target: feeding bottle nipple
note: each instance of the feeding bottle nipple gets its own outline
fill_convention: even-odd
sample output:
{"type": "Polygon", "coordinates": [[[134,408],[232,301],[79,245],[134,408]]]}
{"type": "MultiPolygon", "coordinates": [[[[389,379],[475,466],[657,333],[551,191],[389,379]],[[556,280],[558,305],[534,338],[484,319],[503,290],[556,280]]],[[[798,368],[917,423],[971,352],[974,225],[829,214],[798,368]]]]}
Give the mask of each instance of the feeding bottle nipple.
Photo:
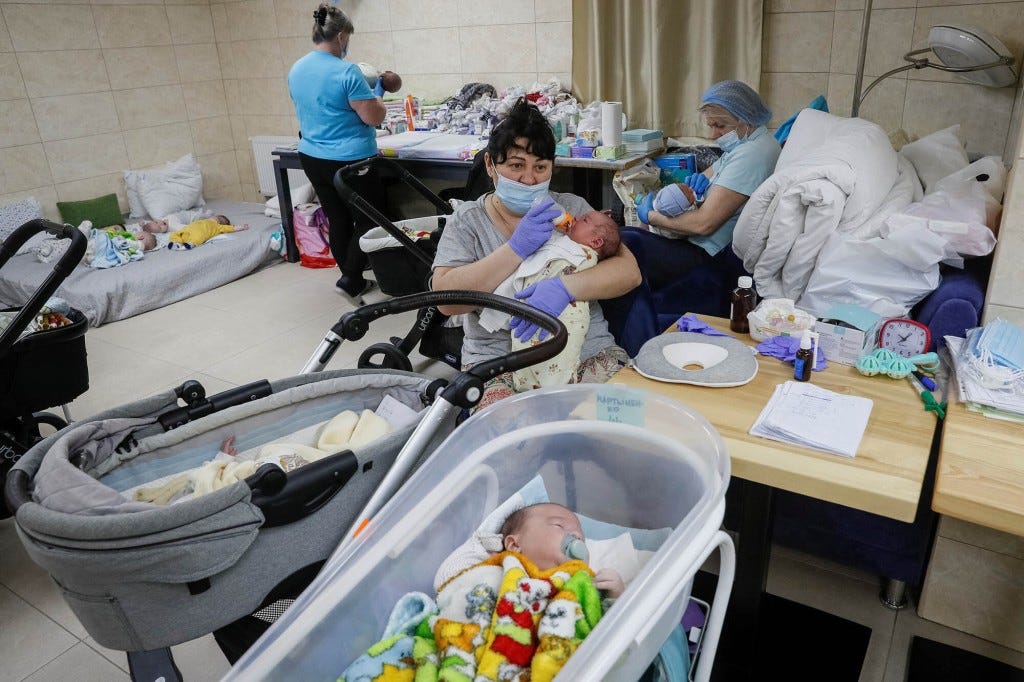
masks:
{"type": "Polygon", "coordinates": [[[589,562],[589,551],[584,541],[571,534],[566,533],[562,542],[562,551],[564,555],[570,559],[575,559],[585,562],[589,562]]]}

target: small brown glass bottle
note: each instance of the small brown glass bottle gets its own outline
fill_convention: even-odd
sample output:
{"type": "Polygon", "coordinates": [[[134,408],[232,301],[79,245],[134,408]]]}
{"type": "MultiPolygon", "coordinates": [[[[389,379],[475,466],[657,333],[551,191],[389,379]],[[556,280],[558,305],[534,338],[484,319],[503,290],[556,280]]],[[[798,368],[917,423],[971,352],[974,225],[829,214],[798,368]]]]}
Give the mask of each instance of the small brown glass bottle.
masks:
{"type": "Polygon", "coordinates": [[[738,285],[731,295],[730,330],[739,333],[749,333],[749,324],[747,316],[756,307],[756,294],[753,289],[753,282],[751,276],[740,276],[738,280],[738,285]]]}
{"type": "Polygon", "coordinates": [[[795,352],[794,369],[794,379],[798,381],[807,381],[810,379],[812,370],[814,365],[814,354],[812,350],[812,338],[809,332],[805,331],[801,339],[799,349],[795,352]]]}

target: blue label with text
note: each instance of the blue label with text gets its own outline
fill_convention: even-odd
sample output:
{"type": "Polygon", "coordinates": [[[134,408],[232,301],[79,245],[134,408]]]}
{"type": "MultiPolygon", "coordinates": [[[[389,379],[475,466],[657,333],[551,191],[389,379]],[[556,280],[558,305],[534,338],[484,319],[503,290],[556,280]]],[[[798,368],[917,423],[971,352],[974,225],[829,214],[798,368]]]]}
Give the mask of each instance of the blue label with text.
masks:
{"type": "Polygon", "coordinates": [[[624,393],[606,390],[599,390],[596,399],[597,408],[596,415],[597,420],[641,426],[644,424],[645,402],[642,398],[628,397],[624,393]]]}

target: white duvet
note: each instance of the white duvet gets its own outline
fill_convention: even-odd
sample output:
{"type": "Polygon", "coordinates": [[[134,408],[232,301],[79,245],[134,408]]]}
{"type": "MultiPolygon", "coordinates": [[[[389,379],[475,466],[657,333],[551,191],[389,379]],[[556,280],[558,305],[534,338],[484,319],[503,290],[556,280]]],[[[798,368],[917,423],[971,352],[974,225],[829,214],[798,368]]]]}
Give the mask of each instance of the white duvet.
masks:
{"type": "Polygon", "coordinates": [[[898,159],[885,132],[878,126],[862,119],[842,118],[807,108],[798,117],[778,160],[775,171],[754,193],[745,205],[733,234],[733,249],[753,276],[760,296],[800,299],[814,271],[819,252],[830,236],[837,232],[855,240],[876,237],[886,216],[910,204],[922,191],[912,167],[898,159]]]}

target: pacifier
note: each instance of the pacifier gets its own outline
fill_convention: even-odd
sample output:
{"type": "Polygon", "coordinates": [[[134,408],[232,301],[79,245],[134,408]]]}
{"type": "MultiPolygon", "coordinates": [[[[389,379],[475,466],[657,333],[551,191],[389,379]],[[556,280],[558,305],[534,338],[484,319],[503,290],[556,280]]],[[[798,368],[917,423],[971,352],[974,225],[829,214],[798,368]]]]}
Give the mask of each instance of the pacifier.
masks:
{"type": "Polygon", "coordinates": [[[563,538],[561,549],[562,553],[569,559],[575,559],[585,563],[589,561],[589,551],[584,541],[569,533],[566,533],[563,538]]]}

